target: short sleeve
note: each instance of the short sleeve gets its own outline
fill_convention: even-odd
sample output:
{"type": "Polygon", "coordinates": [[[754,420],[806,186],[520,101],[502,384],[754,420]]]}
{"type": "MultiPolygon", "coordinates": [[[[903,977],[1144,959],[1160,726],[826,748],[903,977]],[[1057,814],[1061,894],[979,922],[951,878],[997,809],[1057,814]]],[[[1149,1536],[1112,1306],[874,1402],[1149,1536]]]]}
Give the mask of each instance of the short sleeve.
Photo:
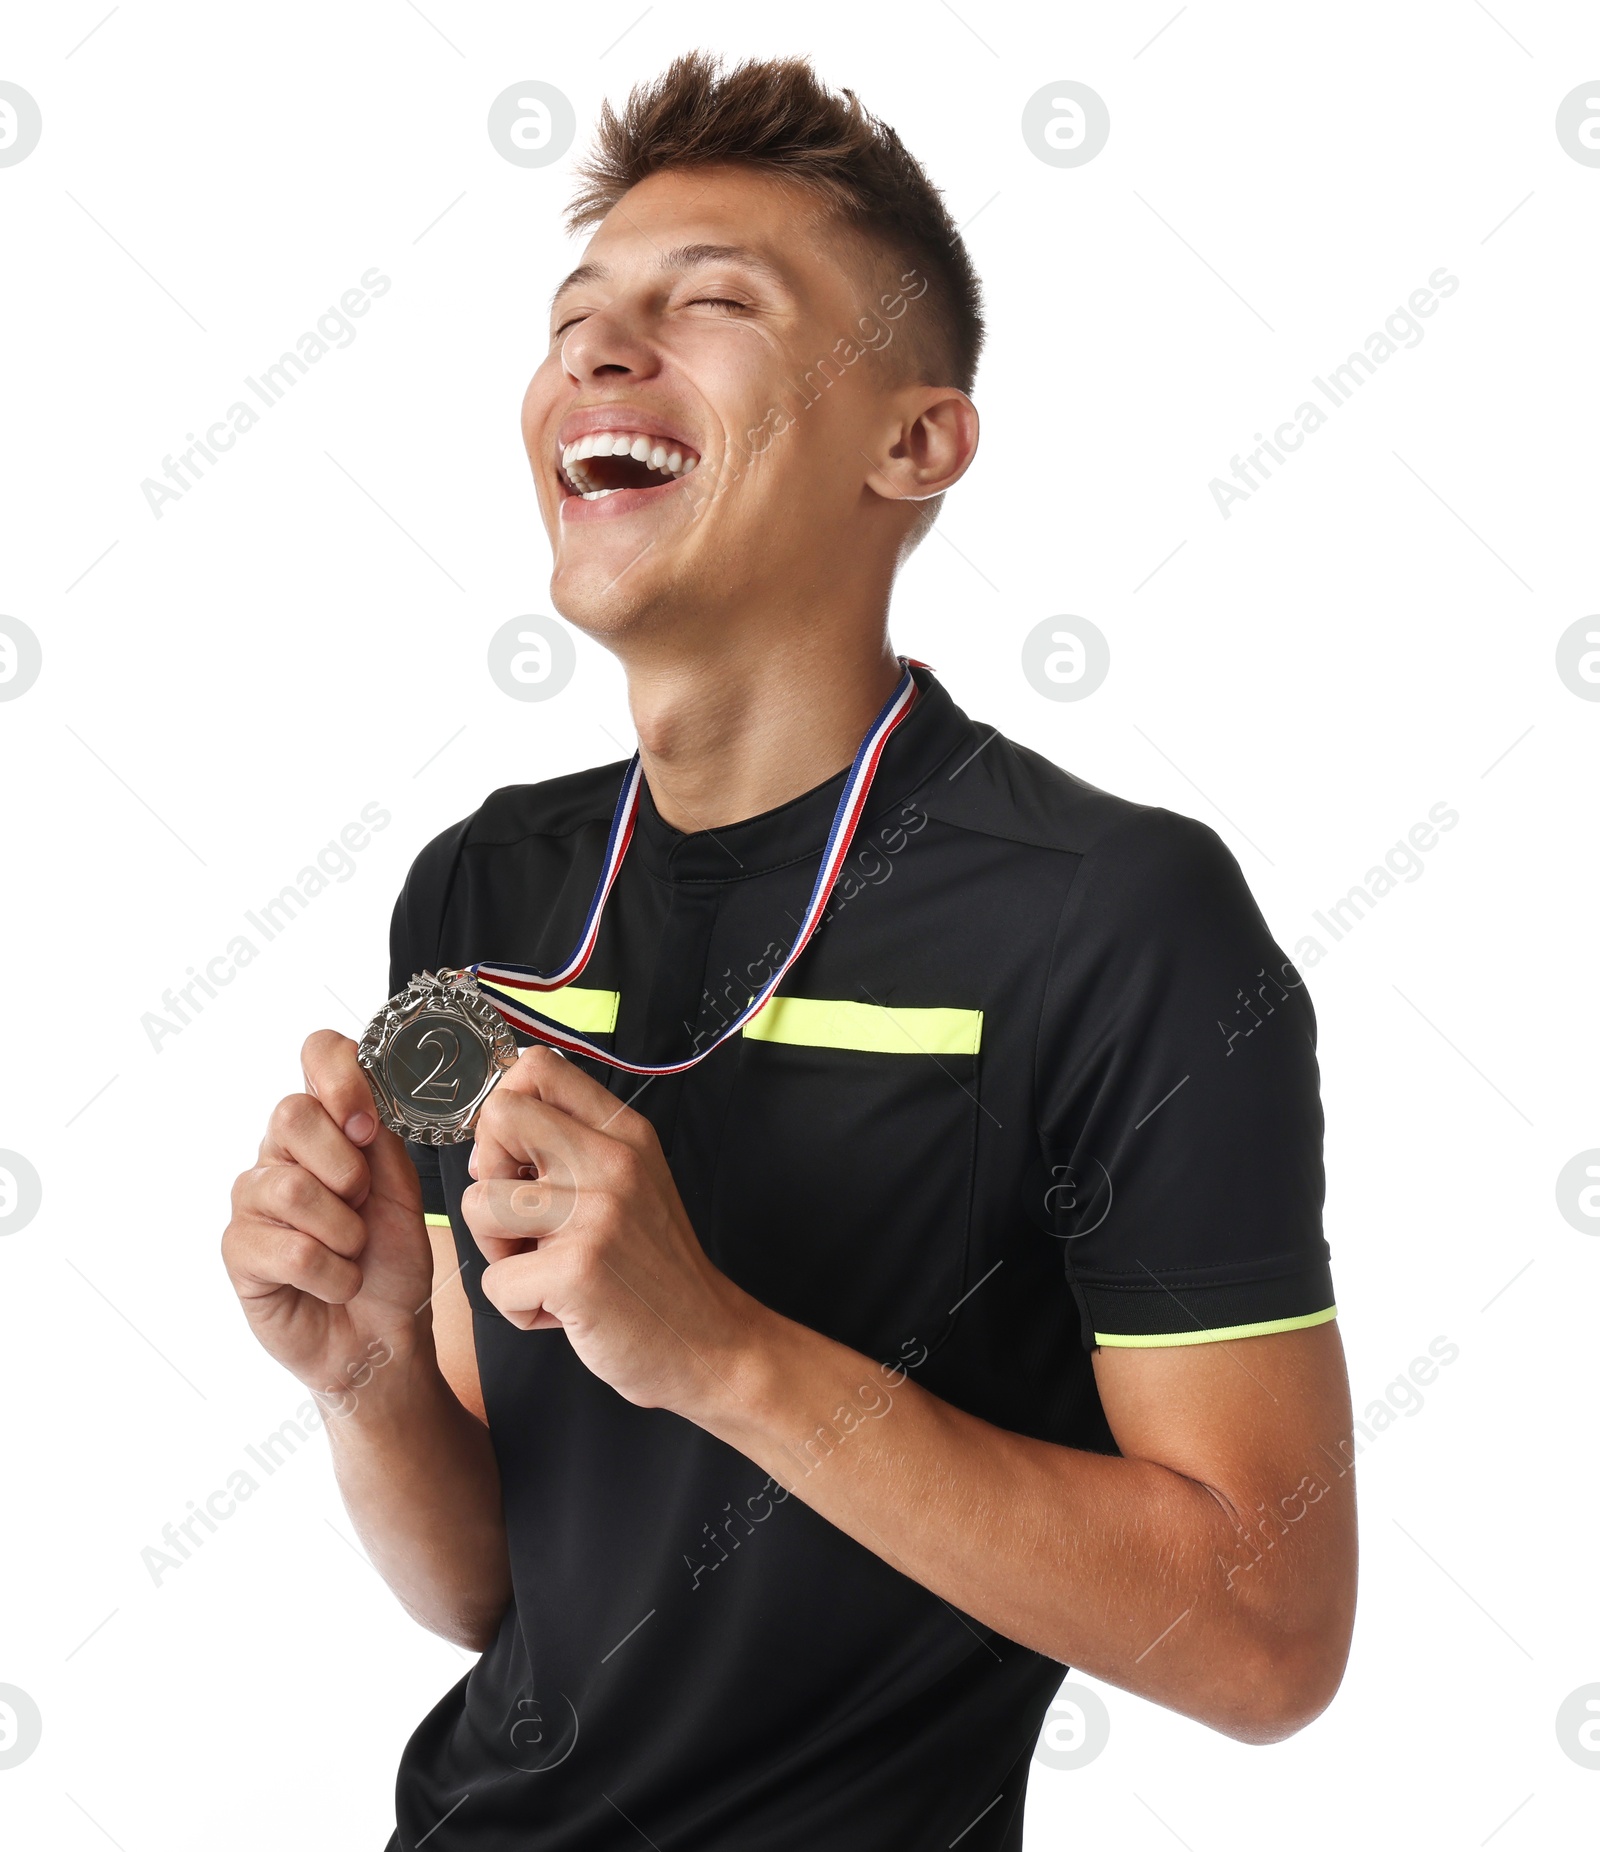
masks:
{"type": "Polygon", "coordinates": [[[1315,1015],[1301,975],[1273,940],[1233,856],[1212,829],[1175,813],[1152,807],[1117,825],[1082,856],[1063,903],[1045,986],[1035,1069],[1041,1136],[1052,1178],[1049,1206],[1089,1348],[1174,1346],[1257,1335],[1323,1323],[1335,1316],[1328,1248],[1322,1232],[1324,1180],[1315,1015]]]}
{"type": "MultiPolygon", "coordinates": [[[[388,997],[403,990],[413,975],[440,966],[439,947],[444,912],[467,825],[460,825],[436,838],[416,858],[397,899],[391,919],[388,997]]],[[[420,1179],[425,1220],[434,1225],[449,1225],[446,1201],[437,1148],[408,1141],[406,1148],[420,1179]]]]}

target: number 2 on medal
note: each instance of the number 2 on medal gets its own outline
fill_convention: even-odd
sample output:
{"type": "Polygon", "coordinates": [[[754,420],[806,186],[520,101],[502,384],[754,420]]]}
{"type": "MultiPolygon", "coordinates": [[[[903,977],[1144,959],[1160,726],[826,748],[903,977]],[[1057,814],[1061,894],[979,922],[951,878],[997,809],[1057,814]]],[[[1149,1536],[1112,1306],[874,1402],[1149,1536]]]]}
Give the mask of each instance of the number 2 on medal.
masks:
{"type": "Polygon", "coordinates": [[[439,1077],[455,1064],[460,1054],[459,1040],[451,1030],[433,1026],[418,1039],[419,1050],[432,1042],[440,1050],[438,1064],[413,1090],[413,1098],[453,1103],[459,1089],[459,1077],[446,1082],[439,1077]],[[448,1053],[443,1046],[447,1040],[449,1044],[448,1053]]]}

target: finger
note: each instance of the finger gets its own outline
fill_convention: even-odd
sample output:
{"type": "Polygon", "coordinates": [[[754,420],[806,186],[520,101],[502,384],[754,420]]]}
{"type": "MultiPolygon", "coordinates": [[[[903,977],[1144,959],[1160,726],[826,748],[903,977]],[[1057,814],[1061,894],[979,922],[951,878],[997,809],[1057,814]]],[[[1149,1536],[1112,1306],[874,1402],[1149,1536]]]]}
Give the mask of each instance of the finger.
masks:
{"type": "Polygon", "coordinates": [[[524,1250],[526,1243],[540,1241],[554,1234],[571,1216],[576,1205],[577,1189],[571,1182],[545,1174],[534,1180],[500,1179],[478,1182],[468,1187],[461,1199],[462,1215],[481,1250],[490,1264],[524,1250]]]}
{"type": "Polygon", "coordinates": [[[302,1048],[301,1062],[308,1092],[323,1103],[334,1123],[358,1146],[370,1143],[379,1126],[368,1078],[356,1058],[357,1043],[331,1030],[318,1030],[308,1037],[302,1048]]]}
{"type": "Polygon", "coordinates": [[[639,1148],[639,1141],[656,1136],[649,1122],[577,1066],[548,1046],[538,1044],[521,1049],[516,1066],[504,1074],[495,1090],[539,1097],[585,1126],[639,1148]]]}
{"type": "Polygon", "coordinates": [[[292,1162],[265,1164],[243,1174],[233,1188],[234,1215],[275,1221],[318,1241],[340,1256],[354,1259],[366,1245],[367,1227],[359,1212],[308,1169],[292,1162]]]}
{"type": "Polygon", "coordinates": [[[420,1186],[418,1173],[404,1139],[380,1124],[376,1134],[363,1153],[371,1175],[373,1194],[401,1201],[420,1201],[420,1186]]]}
{"type": "Polygon", "coordinates": [[[545,1299],[554,1284],[549,1261],[541,1254],[527,1253],[497,1260],[485,1269],[479,1281],[486,1298],[510,1323],[523,1330],[560,1327],[562,1321],[545,1307],[545,1299]]]}
{"type": "Polygon", "coordinates": [[[223,1241],[223,1258],[240,1301],[265,1298],[285,1289],[296,1290],[329,1304],[347,1304],[361,1289],[362,1277],[360,1268],[309,1233],[246,1214],[230,1224],[223,1241]]]}
{"type": "Polygon", "coordinates": [[[601,1181],[610,1174],[614,1158],[627,1152],[627,1147],[609,1135],[593,1130],[528,1088],[507,1090],[506,1083],[521,1072],[519,1063],[492,1092],[480,1112],[474,1130],[474,1147],[468,1173],[481,1180],[518,1177],[531,1164],[542,1174],[601,1181]]]}
{"type": "Polygon", "coordinates": [[[368,1195],[372,1179],[368,1160],[329,1114],[326,1104],[306,1092],[287,1096],[274,1108],[260,1152],[262,1164],[298,1166],[354,1207],[368,1195]]]}

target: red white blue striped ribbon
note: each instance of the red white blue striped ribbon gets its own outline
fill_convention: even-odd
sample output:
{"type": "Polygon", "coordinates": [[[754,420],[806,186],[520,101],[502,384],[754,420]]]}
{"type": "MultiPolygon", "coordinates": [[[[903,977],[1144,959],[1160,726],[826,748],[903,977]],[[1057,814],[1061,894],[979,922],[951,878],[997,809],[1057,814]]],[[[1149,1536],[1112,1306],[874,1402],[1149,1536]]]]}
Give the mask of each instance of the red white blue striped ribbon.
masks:
{"type": "Polygon", "coordinates": [[[610,828],[602,872],[575,949],[559,967],[545,972],[528,966],[483,961],[466,967],[466,972],[509,1024],[557,1048],[577,1052],[629,1073],[650,1076],[672,1076],[692,1068],[743,1027],[767,1003],[820,924],[858,826],[887,740],[919,697],[911,668],[927,666],[902,656],[903,673],[898,685],[862,740],[841,793],[807,907],[790,950],[747,1007],[698,1052],[680,1061],[650,1064],[627,1061],[572,1030],[541,1016],[497,986],[508,985],[539,991],[557,991],[574,981],[586,966],[596,944],[602,913],[634,834],[643,772],[637,752],[629,763],[610,828]]]}

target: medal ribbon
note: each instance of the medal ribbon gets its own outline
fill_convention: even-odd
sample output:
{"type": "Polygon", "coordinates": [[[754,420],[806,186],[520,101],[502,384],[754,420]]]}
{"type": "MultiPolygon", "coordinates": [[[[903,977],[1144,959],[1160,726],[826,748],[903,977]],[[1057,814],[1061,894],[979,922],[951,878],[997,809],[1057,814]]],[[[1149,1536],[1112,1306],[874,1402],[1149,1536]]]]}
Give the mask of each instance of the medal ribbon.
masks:
{"type": "Polygon", "coordinates": [[[576,946],[561,966],[547,972],[523,965],[480,962],[466,967],[467,974],[511,1026],[558,1048],[577,1052],[629,1073],[650,1076],[671,1076],[691,1069],[744,1026],[766,1004],[819,925],[859,824],[885,744],[919,697],[911,668],[927,666],[902,656],[903,673],[896,688],[860,743],[837,806],[811,894],[793,945],[777,969],[738,1017],[726,1024],[704,1049],[680,1061],[650,1064],[626,1061],[572,1030],[540,1016],[496,986],[509,984],[538,991],[555,991],[571,983],[583,971],[595,947],[603,910],[630,844],[636,823],[642,776],[639,754],[630,759],[610,828],[603,867],[576,946]]]}

